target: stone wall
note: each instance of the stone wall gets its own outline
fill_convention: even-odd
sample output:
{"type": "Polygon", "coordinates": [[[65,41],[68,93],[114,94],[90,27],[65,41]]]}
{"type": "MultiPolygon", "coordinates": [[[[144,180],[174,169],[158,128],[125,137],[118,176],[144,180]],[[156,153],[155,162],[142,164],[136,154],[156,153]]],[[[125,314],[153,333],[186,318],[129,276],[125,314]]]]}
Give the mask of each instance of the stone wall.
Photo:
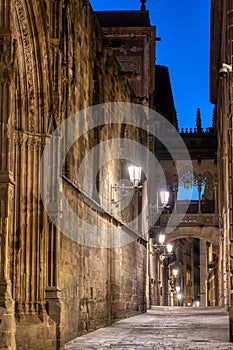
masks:
{"type": "Polygon", "coordinates": [[[218,188],[219,208],[220,230],[220,246],[218,280],[218,284],[219,304],[225,307],[229,310],[230,327],[230,341],[233,341],[233,268],[233,217],[232,176],[233,139],[232,134],[232,108],[233,104],[232,87],[233,82],[232,77],[232,73],[228,71],[227,79],[219,79],[219,71],[223,63],[232,63],[232,28],[233,24],[232,19],[233,6],[232,1],[221,1],[213,0],[211,3],[211,29],[210,52],[210,97],[211,101],[215,106],[214,123],[217,131],[218,147],[217,151],[219,184],[218,188]]]}
{"type": "MultiPolygon", "coordinates": [[[[146,249],[144,240],[135,241],[125,247],[112,249],[91,247],[80,244],[62,235],[48,219],[40,199],[40,160],[45,145],[54,129],[64,120],[81,109],[100,103],[112,101],[131,101],[133,96],[132,90],[126,78],[120,75],[120,67],[113,55],[112,49],[105,45],[101,29],[88,2],[84,0],[56,1],[11,0],[1,4],[0,47],[4,55],[0,54],[1,95],[0,99],[4,108],[0,114],[1,147],[0,152],[0,231],[1,235],[0,308],[1,321],[0,326],[0,349],[16,350],[62,349],[67,341],[78,335],[112,322],[120,318],[144,311],[146,303],[145,294],[146,249]]],[[[76,183],[77,168],[83,156],[100,140],[101,130],[92,130],[88,135],[84,135],[69,153],[64,168],[63,185],[69,198],[77,209],[94,225],[98,224],[99,229],[123,226],[117,219],[85,202],[76,183]]],[[[108,195],[110,184],[106,181],[102,181],[100,193],[108,195]]],[[[113,180],[119,175],[120,167],[118,162],[111,167],[113,180]]],[[[107,133],[108,137],[114,134],[119,135],[119,126],[107,133]]],[[[56,159],[51,159],[50,167],[56,166],[56,159]]],[[[137,139],[139,133],[132,132],[132,138],[137,139]]],[[[101,177],[105,179],[104,168],[101,177]]]]}
{"type": "MultiPolygon", "coordinates": [[[[106,325],[125,317],[129,317],[146,310],[145,280],[146,270],[146,246],[144,241],[136,241],[121,247],[111,248],[93,247],[86,245],[81,245],[70,239],[61,235],[61,240],[59,276],[58,275],[60,291],[57,296],[57,302],[60,302],[62,311],[60,319],[60,327],[62,330],[62,343],[76,336],[106,325]]],[[[84,220],[89,220],[93,226],[93,234],[99,234],[95,227],[101,227],[108,234],[108,228],[117,227],[117,220],[112,221],[112,217],[105,213],[101,213],[89,206],[75,188],[68,183],[64,182],[65,191],[67,196],[73,203],[76,203],[76,209],[78,213],[82,209],[86,214],[84,220]]],[[[50,297],[49,289],[47,292],[48,304],[52,305],[50,297]]]]}

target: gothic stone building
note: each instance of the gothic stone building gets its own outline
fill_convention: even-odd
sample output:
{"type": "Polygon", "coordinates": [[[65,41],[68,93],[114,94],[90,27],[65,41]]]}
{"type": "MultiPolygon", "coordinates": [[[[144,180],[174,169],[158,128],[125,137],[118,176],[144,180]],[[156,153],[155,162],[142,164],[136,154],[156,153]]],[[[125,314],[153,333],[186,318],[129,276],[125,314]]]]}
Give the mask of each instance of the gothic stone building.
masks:
{"type": "MultiPolygon", "coordinates": [[[[129,102],[141,107],[141,118],[145,113],[144,105],[160,111],[177,129],[177,123],[167,67],[155,66],[155,28],[151,24],[143,0],[140,11],[94,13],[87,0],[2,0],[0,4],[0,135],[0,327],[0,350],[15,350],[62,350],[68,340],[122,318],[144,312],[152,300],[151,295],[157,297],[158,275],[156,271],[159,262],[153,258],[153,245],[156,238],[147,228],[148,218],[144,212],[139,220],[134,220],[148,202],[147,179],[143,174],[140,195],[135,190],[130,205],[123,210],[116,210],[118,205],[116,184],[129,164],[124,154],[124,142],[126,138],[136,142],[155,152],[156,140],[138,126],[133,111],[128,109],[133,126],[127,124],[127,118],[121,123],[108,123],[103,118],[105,111],[102,104],[110,102],[129,102]],[[69,148],[65,159],[60,159],[56,150],[66,148],[73,134],[65,129],[51,138],[53,132],[78,111],[84,111],[79,116],[81,135],[69,148]],[[103,245],[101,239],[109,241],[110,233],[115,231],[132,238],[128,244],[103,245]],[[73,210],[82,221],[81,226],[76,226],[73,216],[65,216],[65,202],[59,199],[62,191],[73,210]],[[41,187],[44,181],[48,187],[50,206],[46,211],[41,199],[41,187]],[[120,139],[123,155],[113,158],[114,150],[108,140],[120,139]],[[54,224],[63,218],[73,234],[70,238],[54,224]],[[52,153],[41,168],[42,153],[52,138],[52,153]],[[59,180],[55,186],[40,175],[52,173],[59,180]],[[88,155],[91,166],[84,167],[81,180],[78,171],[88,155]],[[91,232],[96,244],[86,240],[90,232],[85,227],[95,228],[91,232]],[[98,147],[101,142],[108,145],[103,151],[98,147]],[[93,110],[88,108],[95,105],[101,106],[93,110]],[[92,154],[92,149],[97,150],[97,154],[92,154]]],[[[186,235],[203,239],[202,258],[206,262],[206,243],[215,245],[218,232],[217,213],[203,213],[197,212],[196,218],[198,225],[191,225],[187,218],[169,238],[171,242],[186,235]]],[[[208,155],[202,153],[199,157],[194,151],[192,161],[197,175],[209,167],[207,200],[214,200],[214,190],[210,179],[215,180],[216,168],[214,153],[210,148],[208,155]]],[[[178,186],[178,179],[174,176],[174,161],[165,157],[161,149],[160,160],[166,172],[168,184],[173,189],[174,199],[178,186]]],[[[200,139],[212,140],[213,134],[182,133],[187,142],[200,139]]],[[[157,229],[165,226],[170,214],[165,212],[157,229]]],[[[199,152],[204,152],[204,145],[199,144],[199,152]]],[[[206,275],[202,275],[201,286],[205,283],[206,275]]],[[[198,209],[203,205],[199,198],[198,209]]],[[[122,110],[117,110],[120,119],[122,110]]]]}
{"type": "MultiPolygon", "coordinates": [[[[62,187],[74,210],[91,226],[106,231],[121,227],[127,233],[135,236],[130,244],[120,247],[88,246],[66,236],[52,224],[54,217],[62,215],[61,208],[53,208],[54,216],[49,219],[41,200],[40,189],[40,165],[42,153],[54,130],[65,120],[76,112],[93,105],[115,101],[149,103],[153,91],[154,77],[154,50],[155,28],[150,25],[147,11],[135,11],[131,17],[137,16],[139,23],[133,23],[124,36],[136,38],[132,45],[123,43],[124,50],[130,50],[135,59],[132,67],[127,67],[127,62],[122,59],[119,63],[115,57],[114,48],[120,43],[111,43],[115,38],[105,37],[98,20],[87,0],[39,0],[9,0],[0,2],[0,98],[1,102],[0,121],[0,247],[0,349],[31,349],[63,349],[66,342],[76,336],[111,323],[116,320],[145,311],[147,302],[146,290],[147,276],[146,249],[148,240],[146,236],[136,239],[139,222],[133,230],[128,228],[126,223],[133,214],[126,212],[126,222],[102,208],[98,198],[88,200],[78,185],[77,169],[88,151],[102,141],[112,138],[122,138],[126,133],[130,139],[146,141],[138,128],[129,128],[116,125],[107,126],[103,124],[88,131],[72,146],[66,158],[62,175],[62,187]],[[142,70],[146,63],[148,69],[142,70]]],[[[98,174],[98,191],[104,196],[119,177],[121,162],[109,162],[98,174]]],[[[50,157],[47,168],[56,171],[57,157],[50,157]]],[[[142,191],[141,201],[146,200],[146,191],[142,191]]],[[[89,175],[84,173],[83,179],[89,175]]],[[[72,220],[67,222],[72,226],[72,220]]]]}
{"type": "Polygon", "coordinates": [[[233,342],[233,281],[232,277],[233,269],[233,210],[232,181],[232,159],[233,155],[232,150],[233,143],[232,132],[232,116],[233,98],[232,94],[233,78],[231,70],[228,69],[225,78],[221,79],[218,72],[224,63],[232,67],[233,59],[232,45],[233,41],[233,16],[233,5],[232,1],[227,1],[211,0],[211,45],[210,52],[211,56],[210,67],[210,90],[211,102],[216,105],[215,116],[215,123],[217,132],[218,146],[217,154],[218,162],[218,168],[219,186],[218,190],[219,204],[220,230],[220,253],[219,258],[221,262],[220,269],[222,304],[226,306],[230,311],[230,338],[233,342]]]}

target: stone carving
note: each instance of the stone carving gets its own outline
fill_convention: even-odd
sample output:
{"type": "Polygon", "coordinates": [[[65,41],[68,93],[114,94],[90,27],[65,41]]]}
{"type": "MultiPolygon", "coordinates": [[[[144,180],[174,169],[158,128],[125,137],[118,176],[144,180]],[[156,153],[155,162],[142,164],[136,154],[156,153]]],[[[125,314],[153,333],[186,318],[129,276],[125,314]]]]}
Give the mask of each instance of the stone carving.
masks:
{"type": "Polygon", "coordinates": [[[15,66],[15,58],[16,54],[17,44],[16,40],[12,40],[8,37],[4,35],[1,35],[0,38],[0,79],[1,83],[5,83],[11,84],[12,81],[14,76],[15,66]]]}
{"type": "Polygon", "coordinates": [[[8,64],[8,63],[11,59],[10,51],[11,44],[9,40],[8,41],[4,35],[1,35],[0,38],[0,49],[1,47],[0,56],[0,64],[8,64]]]}
{"type": "Polygon", "coordinates": [[[213,223],[213,216],[207,216],[205,217],[204,218],[204,224],[207,225],[212,225],[213,223]]]}
{"type": "Polygon", "coordinates": [[[127,53],[127,50],[124,48],[120,48],[119,52],[122,54],[124,54],[126,57],[127,53]]]}
{"type": "Polygon", "coordinates": [[[135,53],[140,52],[144,51],[143,50],[143,49],[144,48],[140,47],[133,46],[130,50],[130,51],[135,53]]]}
{"type": "Polygon", "coordinates": [[[123,71],[133,71],[140,72],[140,63],[137,57],[129,57],[131,58],[118,57],[119,61],[120,64],[123,71]]]}
{"type": "Polygon", "coordinates": [[[34,130],[34,109],[35,93],[34,89],[33,68],[33,64],[32,45],[30,36],[28,32],[27,23],[27,21],[24,8],[21,2],[22,1],[17,0],[16,3],[16,12],[18,17],[19,27],[20,27],[23,46],[24,56],[26,71],[26,75],[28,91],[29,103],[29,109],[30,113],[29,118],[29,128],[32,133],[34,130]]]}
{"type": "Polygon", "coordinates": [[[35,135],[18,132],[16,131],[13,138],[14,142],[18,147],[32,149],[37,148],[41,148],[43,149],[47,141],[48,137],[44,135],[35,135]]]}

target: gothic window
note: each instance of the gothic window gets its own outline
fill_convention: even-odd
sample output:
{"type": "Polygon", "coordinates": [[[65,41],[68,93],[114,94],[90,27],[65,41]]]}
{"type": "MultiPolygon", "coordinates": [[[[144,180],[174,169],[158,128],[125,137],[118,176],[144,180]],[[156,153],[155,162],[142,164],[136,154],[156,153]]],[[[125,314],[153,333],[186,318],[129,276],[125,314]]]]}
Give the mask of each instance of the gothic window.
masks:
{"type": "Polygon", "coordinates": [[[199,192],[198,186],[201,186],[201,199],[204,194],[205,191],[207,178],[203,175],[202,179],[198,179],[196,175],[191,171],[187,169],[182,175],[179,180],[178,189],[178,195],[177,199],[180,200],[197,200],[199,199],[198,190],[199,192]]]}

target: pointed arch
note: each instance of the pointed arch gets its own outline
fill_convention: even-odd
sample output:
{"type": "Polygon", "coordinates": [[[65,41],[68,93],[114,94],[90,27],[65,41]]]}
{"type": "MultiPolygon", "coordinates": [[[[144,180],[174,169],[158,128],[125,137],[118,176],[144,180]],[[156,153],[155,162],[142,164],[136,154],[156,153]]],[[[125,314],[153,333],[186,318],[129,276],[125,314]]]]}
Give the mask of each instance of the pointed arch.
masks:
{"type": "MultiPolygon", "coordinates": [[[[13,282],[13,293],[16,304],[16,314],[31,312],[39,316],[44,311],[45,297],[45,289],[47,285],[47,272],[41,273],[41,261],[46,261],[45,256],[48,238],[45,234],[46,219],[43,214],[43,208],[40,198],[40,182],[38,178],[40,167],[40,161],[48,132],[48,125],[52,92],[52,82],[50,70],[50,45],[48,37],[46,19],[46,8],[43,1],[13,0],[15,11],[13,17],[14,36],[17,43],[15,83],[15,112],[13,128],[14,132],[14,146],[13,157],[15,186],[14,207],[14,243],[13,282]]],[[[46,263],[43,267],[46,271],[46,263]]]]}
{"type": "Polygon", "coordinates": [[[15,18],[14,22],[16,39],[18,44],[17,57],[17,72],[18,70],[17,90],[21,94],[17,96],[20,101],[20,112],[15,122],[15,128],[21,130],[36,133],[47,133],[47,121],[49,113],[49,102],[51,98],[52,85],[49,70],[49,62],[50,58],[48,34],[45,22],[46,10],[42,2],[36,2],[20,0],[15,0],[14,6],[15,8],[15,18]]]}

